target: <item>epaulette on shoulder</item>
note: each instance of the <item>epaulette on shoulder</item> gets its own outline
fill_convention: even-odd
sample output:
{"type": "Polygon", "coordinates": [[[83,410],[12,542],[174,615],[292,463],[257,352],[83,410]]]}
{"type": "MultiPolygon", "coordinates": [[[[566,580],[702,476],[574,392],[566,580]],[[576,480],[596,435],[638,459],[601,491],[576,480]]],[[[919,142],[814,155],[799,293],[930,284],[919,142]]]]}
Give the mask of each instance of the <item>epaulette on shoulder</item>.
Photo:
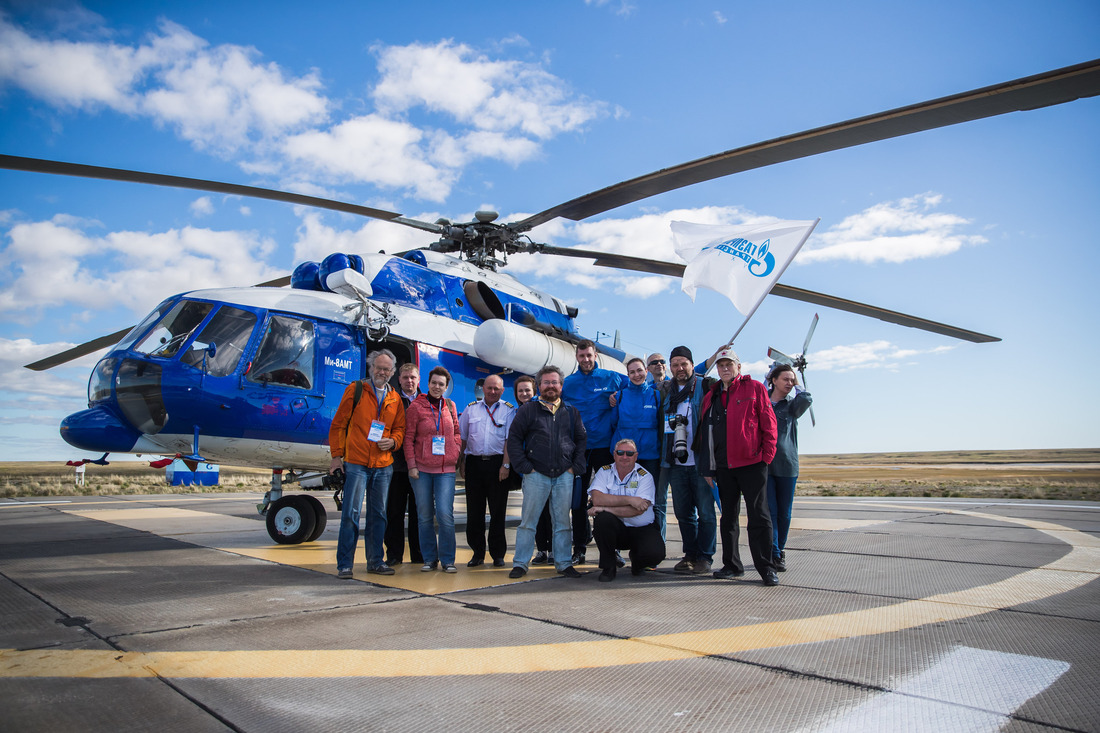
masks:
{"type": "Polygon", "coordinates": [[[639,466],[637,469],[638,475],[642,476],[647,475],[648,475],[649,472],[644,469],[645,468],[639,466]]]}
{"type": "Polygon", "coordinates": [[[598,469],[598,471],[610,470],[612,467],[612,465],[606,465],[598,469]]]}
{"type": "Polygon", "coordinates": [[[501,400],[503,403],[504,404],[510,408],[512,408],[516,406],[505,400],[501,400]]]}
{"type": "Polygon", "coordinates": [[[469,402],[467,406],[468,407],[476,405],[478,402],[478,400],[474,400],[474,401],[469,402]]]}

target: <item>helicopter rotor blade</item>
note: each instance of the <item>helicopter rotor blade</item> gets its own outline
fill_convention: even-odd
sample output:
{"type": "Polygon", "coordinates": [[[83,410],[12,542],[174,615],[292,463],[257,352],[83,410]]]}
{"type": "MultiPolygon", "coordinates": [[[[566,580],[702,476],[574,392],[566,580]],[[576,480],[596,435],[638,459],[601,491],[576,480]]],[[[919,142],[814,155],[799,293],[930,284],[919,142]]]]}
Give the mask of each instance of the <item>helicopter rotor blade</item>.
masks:
{"type": "Polygon", "coordinates": [[[438,234],[444,232],[441,226],[404,217],[396,213],[349,203],[283,191],[201,179],[33,158],[8,155],[0,155],[0,168],[13,170],[137,183],[237,195],[326,209],[392,222],[438,234]]]}
{"type": "MultiPolygon", "coordinates": [[[[1001,341],[997,337],[867,304],[797,287],[776,283],[768,294],[844,311],[975,343],[987,343],[1001,341]]],[[[595,260],[595,264],[599,266],[678,277],[682,277],[686,266],[681,263],[673,263],[618,254],[540,244],[534,244],[529,247],[529,251],[595,260]]]]}
{"type": "Polygon", "coordinates": [[[819,316],[815,313],[808,332],[804,342],[802,353],[803,357],[807,353],[810,342],[819,320],[819,316]]]}
{"type": "Polygon", "coordinates": [[[793,364],[795,359],[773,348],[769,347],[767,354],[769,358],[776,362],[786,364],[793,364]]]}
{"type": "Polygon", "coordinates": [[[120,341],[134,326],[129,326],[111,334],[97,338],[30,364],[25,365],[25,368],[37,371],[43,371],[96,352],[102,349],[112,346],[120,341]]]}
{"type": "Polygon", "coordinates": [[[649,197],[694,184],[787,161],[1017,111],[1027,111],[1060,104],[1100,94],[1100,58],[1088,62],[850,120],[730,150],[627,180],[571,200],[510,225],[514,230],[522,232],[558,217],[578,221],[649,197]]]}

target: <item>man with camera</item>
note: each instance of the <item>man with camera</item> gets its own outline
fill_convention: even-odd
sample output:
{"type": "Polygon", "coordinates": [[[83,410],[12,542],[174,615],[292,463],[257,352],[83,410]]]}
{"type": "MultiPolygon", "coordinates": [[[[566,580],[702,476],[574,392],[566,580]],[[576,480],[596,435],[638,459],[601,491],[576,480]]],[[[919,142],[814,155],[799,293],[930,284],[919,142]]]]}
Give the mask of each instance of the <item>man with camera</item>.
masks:
{"type": "Polygon", "coordinates": [[[367,513],[365,547],[368,573],[392,575],[395,571],[383,561],[383,537],[387,524],[386,499],[392,474],[393,452],[400,448],[405,436],[405,411],[400,399],[388,382],[394,371],[396,360],[392,352],[385,348],[367,356],[369,379],[355,382],[346,388],[331,424],[329,436],[331,459],[329,474],[344,468],[346,476],[337,550],[337,570],[339,579],[352,579],[353,558],[359,535],[359,518],[365,499],[367,513]]]}
{"type": "Polygon", "coordinates": [[[662,411],[665,418],[662,460],[662,474],[666,473],[671,488],[675,514],[683,543],[684,557],[674,567],[674,572],[687,575],[695,574],[699,575],[710,574],[716,545],[717,521],[715,502],[711,489],[698,472],[691,446],[699,426],[702,402],[705,391],[703,374],[695,374],[692,353],[689,348],[681,345],[671,351],[672,383],[663,392],[662,411]]]}

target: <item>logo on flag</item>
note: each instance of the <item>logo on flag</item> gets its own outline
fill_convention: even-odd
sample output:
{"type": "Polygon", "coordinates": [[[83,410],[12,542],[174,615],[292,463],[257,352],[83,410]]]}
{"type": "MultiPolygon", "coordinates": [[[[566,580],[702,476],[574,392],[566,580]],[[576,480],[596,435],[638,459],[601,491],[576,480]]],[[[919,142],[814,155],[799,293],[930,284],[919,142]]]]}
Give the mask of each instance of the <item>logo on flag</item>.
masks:
{"type": "Polygon", "coordinates": [[[687,262],[682,281],[682,290],[694,300],[697,288],[703,287],[725,295],[743,315],[751,316],[810,235],[819,220],[807,221],[781,221],[751,226],[705,225],[674,220],[671,225],[676,243],[676,252],[687,262]]]}

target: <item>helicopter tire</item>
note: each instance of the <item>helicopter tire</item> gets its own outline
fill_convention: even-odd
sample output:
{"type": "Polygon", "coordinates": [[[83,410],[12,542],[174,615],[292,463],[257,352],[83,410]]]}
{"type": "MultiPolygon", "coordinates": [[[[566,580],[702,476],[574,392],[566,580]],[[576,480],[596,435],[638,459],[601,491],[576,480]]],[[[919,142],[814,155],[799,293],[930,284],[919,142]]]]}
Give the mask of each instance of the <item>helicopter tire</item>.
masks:
{"type": "Polygon", "coordinates": [[[310,495],[301,495],[313,508],[316,521],[313,532],[306,538],[305,542],[312,542],[320,538],[327,526],[327,513],[324,507],[319,500],[310,495]]]}
{"type": "Polygon", "coordinates": [[[312,505],[301,494],[283,497],[271,504],[267,511],[266,520],[267,531],[272,540],[279,544],[300,544],[315,531],[317,518],[312,505]]]}

